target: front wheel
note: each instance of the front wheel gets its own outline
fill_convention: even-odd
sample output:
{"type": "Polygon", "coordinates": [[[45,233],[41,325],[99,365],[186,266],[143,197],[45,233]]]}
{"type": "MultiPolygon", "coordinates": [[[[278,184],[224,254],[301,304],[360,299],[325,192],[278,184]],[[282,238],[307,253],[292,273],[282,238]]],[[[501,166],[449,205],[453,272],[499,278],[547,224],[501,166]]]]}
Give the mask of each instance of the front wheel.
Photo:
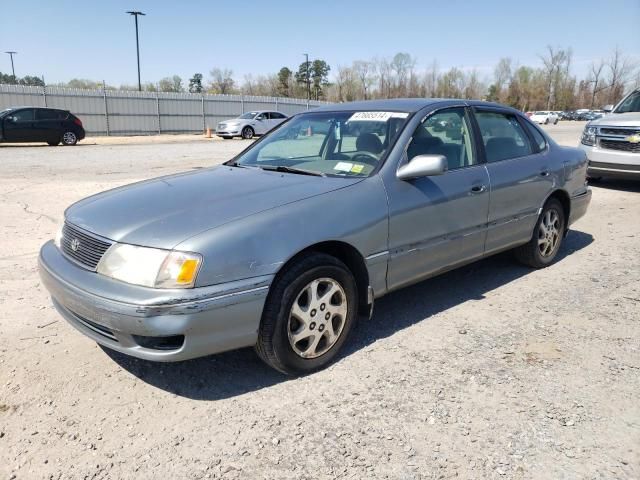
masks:
{"type": "Polygon", "coordinates": [[[557,118],[554,122],[554,125],[557,125],[558,124],[558,120],[557,118]]]}
{"type": "Polygon", "coordinates": [[[243,129],[241,134],[243,139],[252,139],[255,133],[252,127],[251,127],[248,126],[243,129]]]}
{"type": "Polygon", "coordinates": [[[549,121],[549,120],[547,117],[544,122],[545,125],[548,125],[549,121]]]}
{"type": "Polygon", "coordinates": [[[517,259],[524,264],[534,268],[543,268],[551,264],[557,255],[560,248],[565,231],[566,221],[563,207],[557,199],[550,199],[545,205],[536,224],[532,238],[528,243],[515,249],[515,254],[517,259]]]}
{"type": "Polygon", "coordinates": [[[313,253],[304,257],[287,269],[273,284],[263,311],[256,350],[261,359],[274,368],[289,375],[304,374],[324,367],[334,359],[345,342],[357,318],[357,292],[355,279],[344,263],[329,255],[318,253],[313,253]]]}
{"type": "Polygon", "coordinates": [[[70,131],[68,131],[63,134],[62,139],[62,143],[67,146],[76,145],[77,141],[77,137],[75,133],[70,131]]]}

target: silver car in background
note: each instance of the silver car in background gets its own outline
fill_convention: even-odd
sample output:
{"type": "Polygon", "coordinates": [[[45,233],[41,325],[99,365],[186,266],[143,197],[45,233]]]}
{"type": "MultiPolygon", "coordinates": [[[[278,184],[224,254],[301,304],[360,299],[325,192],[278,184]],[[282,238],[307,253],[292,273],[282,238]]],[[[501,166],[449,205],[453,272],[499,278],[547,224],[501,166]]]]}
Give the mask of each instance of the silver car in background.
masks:
{"type": "Polygon", "coordinates": [[[536,269],[551,265],[571,224],[585,214],[592,195],[586,184],[587,156],[576,148],[558,146],[546,133],[513,108],[485,102],[460,100],[398,99],[329,105],[297,115],[223,165],[154,179],[101,193],[77,202],[66,210],[64,223],[56,238],[41,247],[38,270],[58,312],[76,329],[110,349],[148,360],[177,361],[253,345],[264,362],[287,374],[301,374],[324,367],[338,355],[358,317],[370,315],[376,298],[403,287],[510,248],[521,262],[536,269]]]}
{"type": "Polygon", "coordinates": [[[585,151],[589,161],[588,174],[592,180],[597,180],[603,177],[612,177],[628,179],[640,179],[640,89],[636,89],[617,104],[610,113],[601,118],[591,121],[585,126],[580,143],[580,148],[585,151]]]}
{"type": "Polygon", "coordinates": [[[216,128],[216,135],[222,138],[229,139],[236,137],[241,137],[245,139],[250,139],[257,135],[263,135],[283,122],[288,118],[285,114],[275,111],[251,111],[243,114],[236,118],[225,120],[219,123],[216,128]]]}

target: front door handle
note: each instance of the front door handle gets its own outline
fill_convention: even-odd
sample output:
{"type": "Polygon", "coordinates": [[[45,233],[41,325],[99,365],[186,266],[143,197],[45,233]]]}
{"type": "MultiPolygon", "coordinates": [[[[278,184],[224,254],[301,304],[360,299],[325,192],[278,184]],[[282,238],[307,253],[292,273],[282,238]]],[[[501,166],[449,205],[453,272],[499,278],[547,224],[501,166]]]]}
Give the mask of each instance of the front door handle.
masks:
{"type": "Polygon", "coordinates": [[[470,191],[471,194],[477,194],[485,192],[487,189],[486,185],[475,185],[477,186],[473,186],[470,191]]]}

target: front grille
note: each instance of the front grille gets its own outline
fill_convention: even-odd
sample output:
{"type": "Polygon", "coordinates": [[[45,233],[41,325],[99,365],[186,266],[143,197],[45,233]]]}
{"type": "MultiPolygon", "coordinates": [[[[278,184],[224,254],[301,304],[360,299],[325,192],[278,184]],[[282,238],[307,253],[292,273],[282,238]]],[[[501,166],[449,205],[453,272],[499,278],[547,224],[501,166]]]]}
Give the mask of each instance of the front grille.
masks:
{"type": "Polygon", "coordinates": [[[112,243],[87,232],[65,222],[62,233],[61,246],[62,252],[67,256],[85,268],[95,270],[100,260],[106,251],[112,244],[112,243]]]}
{"type": "Polygon", "coordinates": [[[600,147],[604,149],[608,149],[628,152],[635,153],[640,153],[640,143],[634,143],[623,141],[600,139],[600,147]]]}
{"type": "Polygon", "coordinates": [[[607,127],[600,128],[600,135],[614,135],[627,136],[636,134],[640,133],[640,129],[635,128],[627,128],[607,127]]]}

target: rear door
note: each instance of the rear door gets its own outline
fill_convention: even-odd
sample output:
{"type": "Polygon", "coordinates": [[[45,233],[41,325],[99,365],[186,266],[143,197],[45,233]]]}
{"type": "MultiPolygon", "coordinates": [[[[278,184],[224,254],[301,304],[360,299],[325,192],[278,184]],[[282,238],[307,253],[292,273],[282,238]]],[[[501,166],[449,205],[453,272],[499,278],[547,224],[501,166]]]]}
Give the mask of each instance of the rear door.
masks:
{"type": "Polygon", "coordinates": [[[512,112],[498,108],[476,107],[474,115],[478,131],[477,135],[483,150],[491,186],[487,236],[485,251],[491,253],[530,240],[539,213],[539,209],[555,184],[560,184],[563,178],[562,165],[555,167],[546,144],[539,145],[533,141],[522,119],[512,112]]]}
{"type": "Polygon", "coordinates": [[[4,125],[5,141],[12,142],[24,142],[35,141],[37,136],[34,130],[34,108],[24,108],[13,112],[4,118],[3,122],[4,125]]]}
{"type": "Polygon", "coordinates": [[[60,140],[62,136],[63,120],[66,116],[65,113],[59,110],[36,108],[35,111],[34,134],[39,141],[44,141],[51,142],[60,140]]]}
{"type": "Polygon", "coordinates": [[[489,178],[485,167],[481,162],[474,144],[474,135],[470,118],[464,106],[441,109],[427,117],[416,129],[406,150],[406,162],[421,154],[443,155],[447,158],[449,170],[442,175],[425,177],[404,181],[395,177],[384,181],[389,197],[389,239],[388,288],[393,289],[419,280],[437,272],[482,256],[485,242],[487,217],[489,208],[489,178]]]}

